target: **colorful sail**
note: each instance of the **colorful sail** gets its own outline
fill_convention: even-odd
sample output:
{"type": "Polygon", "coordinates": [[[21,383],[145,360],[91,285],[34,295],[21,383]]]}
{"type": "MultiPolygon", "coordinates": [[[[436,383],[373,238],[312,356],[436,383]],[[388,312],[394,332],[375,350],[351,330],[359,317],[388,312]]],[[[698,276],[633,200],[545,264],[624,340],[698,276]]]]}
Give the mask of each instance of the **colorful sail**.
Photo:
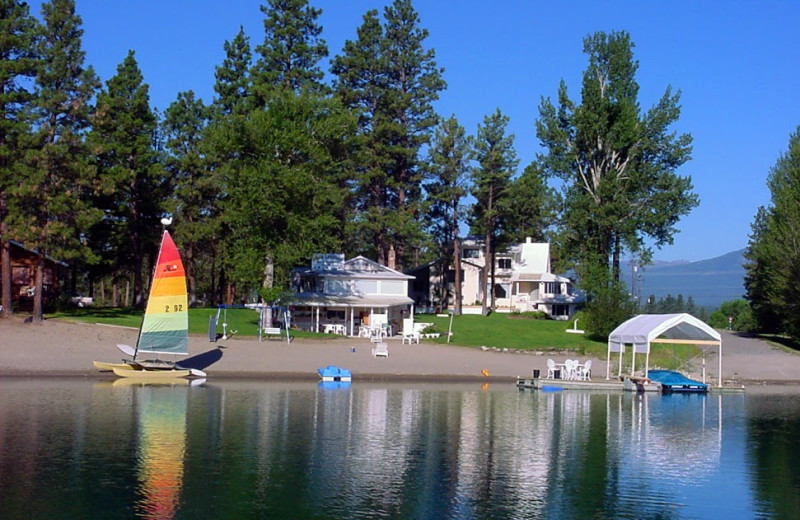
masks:
{"type": "Polygon", "coordinates": [[[172,354],[188,354],[188,303],[185,272],[179,253],[169,233],[164,231],[140,335],[137,352],[172,354]]]}

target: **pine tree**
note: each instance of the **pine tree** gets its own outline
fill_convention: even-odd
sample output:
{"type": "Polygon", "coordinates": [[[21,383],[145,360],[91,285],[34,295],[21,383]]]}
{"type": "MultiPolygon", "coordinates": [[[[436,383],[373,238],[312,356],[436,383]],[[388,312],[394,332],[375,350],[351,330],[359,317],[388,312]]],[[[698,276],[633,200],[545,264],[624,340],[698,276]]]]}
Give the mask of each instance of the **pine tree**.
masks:
{"type": "Polygon", "coordinates": [[[37,72],[34,106],[35,128],[35,152],[30,155],[30,167],[15,190],[18,203],[12,226],[23,241],[39,254],[36,268],[33,316],[39,322],[42,318],[43,276],[45,257],[51,254],[67,261],[89,255],[91,250],[81,241],[82,233],[101,216],[87,198],[87,193],[93,188],[91,174],[87,164],[88,153],[83,143],[83,133],[89,124],[90,102],[97,86],[97,80],[92,69],[83,66],[85,54],[81,47],[81,19],[76,13],[73,0],[53,0],[42,5],[43,29],[38,49],[41,65],[37,72]]]}
{"type": "Polygon", "coordinates": [[[219,189],[208,171],[202,147],[203,133],[208,121],[209,110],[200,99],[196,99],[192,91],[177,94],[178,98],[167,108],[162,126],[166,149],[169,153],[166,162],[166,169],[169,174],[172,196],[166,204],[168,210],[177,220],[174,236],[182,251],[186,272],[188,299],[190,305],[196,304],[197,276],[197,264],[205,245],[214,242],[211,238],[217,235],[216,205],[219,189]]]}
{"type": "Polygon", "coordinates": [[[0,279],[1,285],[0,316],[9,317],[12,313],[11,286],[11,273],[8,222],[10,189],[20,183],[26,149],[30,144],[27,138],[32,130],[28,120],[33,98],[32,89],[28,86],[31,79],[35,77],[38,65],[37,38],[39,27],[36,19],[32,16],[26,3],[16,0],[0,0],[0,279]]]}
{"type": "Polygon", "coordinates": [[[538,162],[532,162],[523,171],[521,175],[513,179],[509,185],[508,196],[502,203],[501,211],[503,215],[504,226],[502,243],[520,243],[529,237],[536,241],[549,241],[548,229],[555,226],[559,202],[558,195],[555,189],[548,186],[548,176],[538,162]]]}
{"type": "Polygon", "coordinates": [[[215,81],[214,89],[217,95],[213,105],[221,116],[236,115],[243,115],[252,103],[252,83],[249,72],[251,65],[252,55],[248,38],[241,26],[239,31],[232,41],[224,43],[225,58],[222,64],[215,68],[215,81]]]}
{"type": "Polygon", "coordinates": [[[800,221],[800,127],[790,136],[788,151],[781,156],[771,170],[767,181],[771,194],[771,204],[768,208],[760,209],[755,221],[746,256],[746,284],[747,297],[753,309],[753,315],[760,329],[772,332],[785,332],[796,338],[800,337],[800,242],[797,231],[800,221]]]}
{"type": "Polygon", "coordinates": [[[140,308],[144,303],[145,261],[154,254],[160,229],[159,220],[165,210],[163,202],[167,194],[165,174],[155,147],[157,118],[149,103],[149,87],[145,84],[133,51],[129,51],[112,78],[106,82],[106,87],[98,94],[96,112],[88,139],[95,155],[95,164],[103,186],[103,196],[97,203],[106,211],[106,219],[94,233],[109,239],[108,250],[114,251],[112,268],[119,274],[133,274],[133,305],[140,308]]]}
{"type": "Polygon", "coordinates": [[[216,68],[214,89],[217,95],[211,107],[211,119],[204,132],[203,146],[207,166],[218,189],[217,209],[214,219],[218,234],[211,240],[212,272],[211,289],[215,302],[232,303],[234,287],[230,284],[231,277],[232,233],[226,220],[225,207],[230,202],[229,195],[235,181],[235,173],[240,171],[244,158],[250,156],[250,143],[243,139],[245,122],[249,113],[254,110],[256,103],[250,73],[252,65],[252,54],[248,38],[241,27],[233,40],[224,44],[225,58],[222,64],[216,68]]]}
{"type": "Polygon", "coordinates": [[[263,106],[270,95],[270,91],[275,88],[288,90],[298,93],[304,89],[323,93],[325,89],[321,81],[324,75],[318,63],[328,55],[327,43],[320,37],[323,28],[316,23],[322,11],[309,6],[307,0],[268,0],[260,9],[265,14],[264,27],[265,37],[263,43],[255,48],[259,57],[252,71],[254,89],[259,101],[259,106],[263,106]]]}
{"type": "Polygon", "coordinates": [[[484,316],[488,314],[490,305],[494,310],[494,255],[497,237],[501,227],[502,211],[504,200],[507,196],[512,177],[518,164],[518,160],[514,148],[514,135],[505,133],[510,119],[497,109],[494,114],[486,116],[478,128],[475,147],[478,166],[472,170],[472,194],[477,201],[473,208],[473,229],[483,230],[485,244],[483,274],[482,280],[485,285],[483,289],[482,312],[484,316]],[[491,306],[487,301],[488,292],[491,292],[491,306]]]}
{"type": "MultiPolygon", "coordinates": [[[[459,245],[459,226],[464,219],[462,201],[468,193],[469,172],[470,162],[474,152],[472,138],[466,135],[465,130],[453,115],[439,125],[435,132],[429,153],[430,173],[425,188],[430,206],[428,214],[431,224],[431,229],[440,250],[442,272],[446,280],[452,264],[454,272],[454,313],[460,316],[462,308],[462,297],[460,256],[459,245]]],[[[439,298],[446,306],[449,299],[449,288],[445,280],[439,298]]]]}
{"type": "Polygon", "coordinates": [[[335,86],[337,95],[346,106],[357,111],[364,148],[358,164],[359,175],[356,181],[360,228],[358,232],[372,244],[379,262],[401,269],[404,265],[416,263],[417,253],[423,240],[419,217],[423,213],[421,185],[424,173],[419,161],[420,148],[428,142],[437,120],[432,104],[445,87],[441,69],[436,66],[434,50],[425,50],[424,44],[429,32],[420,27],[419,17],[409,0],[396,0],[384,10],[385,25],[381,26],[376,10],[366,13],[355,42],[346,42],[343,55],[333,59],[333,71],[337,78],[335,86]]]}

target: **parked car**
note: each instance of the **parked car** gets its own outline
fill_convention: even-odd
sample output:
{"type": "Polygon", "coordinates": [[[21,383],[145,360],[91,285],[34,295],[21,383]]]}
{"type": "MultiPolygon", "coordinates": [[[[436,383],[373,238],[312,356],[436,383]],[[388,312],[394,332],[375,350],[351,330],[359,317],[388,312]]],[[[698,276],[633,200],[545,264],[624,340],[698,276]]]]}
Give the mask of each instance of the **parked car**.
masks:
{"type": "Polygon", "coordinates": [[[93,298],[84,296],[74,296],[70,298],[70,303],[77,306],[81,308],[92,305],[93,303],[93,298]]]}

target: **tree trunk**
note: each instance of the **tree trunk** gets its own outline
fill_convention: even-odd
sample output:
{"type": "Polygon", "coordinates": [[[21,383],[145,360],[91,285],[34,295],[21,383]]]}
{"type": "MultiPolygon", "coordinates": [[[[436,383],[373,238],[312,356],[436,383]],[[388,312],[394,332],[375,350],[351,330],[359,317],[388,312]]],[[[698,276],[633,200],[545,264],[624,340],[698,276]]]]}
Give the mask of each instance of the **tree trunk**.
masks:
{"type": "Polygon", "coordinates": [[[263,273],[262,282],[262,288],[267,289],[271,289],[274,285],[274,258],[271,252],[268,252],[263,273]]]}
{"type": "Polygon", "coordinates": [[[457,234],[456,235],[453,242],[454,270],[455,268],[454,277],[454,313],[457,315],[461,315],[462,311],[462,291],[460,253],[460,245],[457,234]]]}
{"type": "Polygon", "coordinates": [[[191,307],[195,306],[196,302],[196,282],[193,253],[193,246],[190,244],[184,248],[184,253],[186,261],[185,264],[185,269],[187,285],[187,295],[188,305],[191,307]]]}
{"type": "Polygon", "coordinates": [[[613,253],[612,260],[612,265],[613,281],[617,284],[620,280],[620,258],[621,254],[620,247],[620,239],[618,234],[615,234],[614,239],[613,253]]]}
{"type": "Polygon", "coordinates": [[[485,240],[484,251],[484,264],[482,270],[482,282],[483,288],[482,293],[482,316],[487,316],[489,313],[488,300],[491,287],[489,283],[490,275],[490,265],[492,261],[491,250],[491,225],[487,221],[487,226],[484,239],[485,240]]]}
{"type": "Polygon", "coordinates": [[[496,274],[495,249],[493,243],[490,248],[491,252],[491,266],[490,271],[491,275],[490,292],[490,301],[491,303],[490,308],[493,313],[496,309],[496,303],[495,284],[496,274]]]}
{"type": "Polygon", "coordinates": [[[6,237],[5,230],[5,224],[0,224],[0,280],[2,283],[2,287],[0,287],[0,293],[2,293],[2,298],[0,301],[2,308],[2,316],[6,318],[12,316],[11,281],[10,248],[9,240],[2,239],[6,237]]]}
{"type": "Polygon", "coordinates": [[[35,322],[39,322],[43,321],[43,275],[45,259],[45,254],[41,249],[37,256],[34,279],[33,319],[35,322]]]}

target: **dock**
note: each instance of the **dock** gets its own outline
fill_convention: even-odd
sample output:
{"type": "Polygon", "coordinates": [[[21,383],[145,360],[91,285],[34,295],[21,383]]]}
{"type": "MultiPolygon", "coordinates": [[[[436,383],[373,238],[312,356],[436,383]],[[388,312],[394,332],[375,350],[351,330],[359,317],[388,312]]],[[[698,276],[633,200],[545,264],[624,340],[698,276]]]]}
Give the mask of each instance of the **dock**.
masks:
{"type": "MultiPolygon", "coordinates": [[[[521,389],[531,389],[547,391],[574,390],[601,391],[659,392],[661,392],[661,385],[646,378],[634,377],[625,377],[623,381],[617,380],[590,380],[586,381],[555,379],[531,378],[517,378],[516,386],[521,389]]],[[[709,386],[708,393],[743,393],[746,389],[742,386],[731,387],[727,386],[720,387],[716,386],[709,386]]]]}

